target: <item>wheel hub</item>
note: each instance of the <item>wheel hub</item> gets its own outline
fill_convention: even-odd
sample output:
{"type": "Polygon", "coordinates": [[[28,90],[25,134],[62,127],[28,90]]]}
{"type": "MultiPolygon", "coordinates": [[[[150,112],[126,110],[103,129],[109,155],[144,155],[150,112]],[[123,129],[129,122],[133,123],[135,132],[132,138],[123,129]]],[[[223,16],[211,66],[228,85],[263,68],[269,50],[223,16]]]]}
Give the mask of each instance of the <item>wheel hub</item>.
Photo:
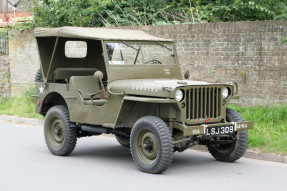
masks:
{"type": "Polygon", "coordinates": [[[62,133],[62,128],[58,126],[56,126],[54,130],[54,134],[59,137],[61,137],[62,133]]]}
{"type": "Polygon", "coordinates": [[[145,150],[151,152],[153,149],[153,144],[152,140],[146,140],[148,141],[144,142],[143,146],[145,150]]]}
{"type": "Polygon", "coordinates": [[[155,160],[157,157],[157,155],[159,147],[156,136],[150,129],[146,127],[140,130],[136,137],[136,149],[139,157],[142,162],[146,164],[152,164],[155,160]]]}
{"type": "Polygon", "coordinates": [[[49,125],[50,139],[52,143],[55,147],[59,147],[63,142],[65,137],[65,130],[64,130],[65,128],[63,122],[58,118],[54,119],[49,125]]]}

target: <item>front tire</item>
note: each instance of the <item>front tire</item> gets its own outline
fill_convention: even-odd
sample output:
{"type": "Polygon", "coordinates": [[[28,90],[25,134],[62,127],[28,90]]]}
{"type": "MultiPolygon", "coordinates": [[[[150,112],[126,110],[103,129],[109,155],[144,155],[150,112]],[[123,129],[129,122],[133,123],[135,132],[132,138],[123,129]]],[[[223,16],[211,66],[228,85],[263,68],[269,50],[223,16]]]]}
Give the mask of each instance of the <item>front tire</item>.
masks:
{"type": "Polygon", "coordinates": [[[146,116],[137,120],[132,130],[131,135],[130,143],[131,147],[131,153],[134,161],[138,167],[141,171],[154,174],[158,174],[164,172],[170,165],[172,161],[173,155],[173,144],[171,132],[167,126],[160,118],[152,116],[146,116]]]}
{"type": "MultiPolygon", "coordinates": [[[[235,139],[232,143],[228,143],[223,145],[215,146],[207,145],[207,147],[209,151],[214,158],[219,161],[228,162],[233,162],[237,160],[242,157],[245,152],[248,145],[248,132],[246,131],[237,131],[235,135],[236,141],[235,139]]],[[[227,108],[226,113],[226,120],[229,122],[239,122],[244,121],[240,114],[238,113],[234,110],[227,108]]]]}
{"type": "Polygon", "coordinates": [[[44,133],[46,144],[51,153],[55,155],[62,156],[66,156],[70,154],[74,149],[77,141],[78,130],[75,125],[70,122],[70,119],[68,109],[63,106],[59,105],[51,108],[49,110],[45,118],[44,129],[44,133]]]}

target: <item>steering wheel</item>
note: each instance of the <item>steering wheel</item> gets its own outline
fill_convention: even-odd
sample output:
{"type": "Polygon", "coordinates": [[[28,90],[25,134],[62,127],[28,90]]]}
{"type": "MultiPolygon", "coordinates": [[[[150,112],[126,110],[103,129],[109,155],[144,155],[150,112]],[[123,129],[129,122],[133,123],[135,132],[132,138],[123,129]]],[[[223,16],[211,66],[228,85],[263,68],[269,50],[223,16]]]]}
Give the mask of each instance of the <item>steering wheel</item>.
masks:
{"type": "Polygon", "coordinates": [[[162,62],[158,60],[154,60],[156,59],[152,60],[151,60],[144,63],[145,64],[162,64],[162,62]]]}

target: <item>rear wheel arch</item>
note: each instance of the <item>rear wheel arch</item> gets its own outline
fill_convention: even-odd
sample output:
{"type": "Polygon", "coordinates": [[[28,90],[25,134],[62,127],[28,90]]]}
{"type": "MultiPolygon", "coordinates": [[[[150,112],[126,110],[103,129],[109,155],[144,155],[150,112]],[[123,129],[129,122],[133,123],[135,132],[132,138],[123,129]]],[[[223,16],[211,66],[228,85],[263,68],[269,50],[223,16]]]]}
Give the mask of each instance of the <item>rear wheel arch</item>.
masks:
{"type": "Polygon", "coordinates": [[[52,92],[47,95],[46,96],[43,101],[42,104],[40,114],[43,114],[41,115],[45,116],[49,109],[54,106],[59,105],[66,106],[64,107],[68,108],[68,106],[65,100],[62,95],[57,92],[52,92]]]}

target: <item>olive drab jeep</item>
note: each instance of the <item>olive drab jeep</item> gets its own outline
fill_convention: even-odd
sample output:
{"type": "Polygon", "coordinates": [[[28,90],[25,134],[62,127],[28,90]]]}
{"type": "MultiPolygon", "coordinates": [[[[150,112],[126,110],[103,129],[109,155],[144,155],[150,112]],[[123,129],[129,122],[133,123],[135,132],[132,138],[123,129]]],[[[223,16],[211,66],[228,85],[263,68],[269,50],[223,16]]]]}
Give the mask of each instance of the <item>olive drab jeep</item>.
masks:
{"type": "Polygon", "coordinates": [[[38,28],[34,30],[40,56],[41,66],[35,77],[36,95],[36,112],[45,116],[44,130],[45,140],[48,148],[52,154],[62,156],[68,155],[73,151],[78,138],[106,134],[113,134],[122,146],[130,148],[133,159],[135,163],[141,171],[149,173],[160,173],[166,170],[172,162],[174,151],[181,152],[196,144],[206,145],[212,156],[217,160],[221,161],[232,162],[240,158],[244,153],[248,144],[248,135],[247,130],[253,128],[253,122],[244,122],[241,116],[235,111],[226,107],[231,99],[237,97],[237,83],[212,83],[189,80],[189,70],[185,73],[183,81],[173,40],[154,37],[142,31],[100,28],[62,27],[60,28],[38,28]]]}

